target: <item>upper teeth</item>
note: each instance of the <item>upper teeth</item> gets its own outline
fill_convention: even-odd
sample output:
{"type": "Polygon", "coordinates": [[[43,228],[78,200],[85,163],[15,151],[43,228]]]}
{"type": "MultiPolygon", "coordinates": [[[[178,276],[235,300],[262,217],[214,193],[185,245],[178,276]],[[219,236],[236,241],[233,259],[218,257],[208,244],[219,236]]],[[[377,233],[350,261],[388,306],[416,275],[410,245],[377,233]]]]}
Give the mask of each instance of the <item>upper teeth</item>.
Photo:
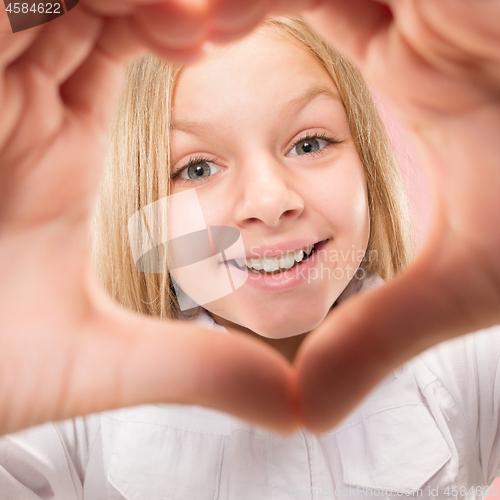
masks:
{"type": "Polygon", "coordinates": [[[300,262],[303,258],[304,254],[309,255],[315,245],[309,245],[307,247],[286,253],[282,255],[274,257],[266,257],[250,259],[251,260],[243,259],[235,259],[238,265],[241,267],[247,266],[256,270],[263,270],[266,272],[276,271],[280,269],[290,269],[296,262],[300,262]]]}

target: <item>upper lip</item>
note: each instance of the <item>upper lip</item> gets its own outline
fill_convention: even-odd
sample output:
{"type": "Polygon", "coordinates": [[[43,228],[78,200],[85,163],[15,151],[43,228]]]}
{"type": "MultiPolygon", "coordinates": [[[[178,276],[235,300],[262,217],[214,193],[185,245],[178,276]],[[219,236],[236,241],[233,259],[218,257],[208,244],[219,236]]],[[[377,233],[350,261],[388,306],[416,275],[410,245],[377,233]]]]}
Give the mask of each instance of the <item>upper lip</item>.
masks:
{"type": "Polygon", "coordinates": [[[316,244],[324,240],[307,238],[309,239],[301,239],[291,240],[269,245],[254,245],[250,246],[248,251],[243,254],[237,254],[231,255],[225,254],[225,261],[233,259],[244,259],[248,260],[253,259],[259,259],[263,257],[277,257],[292,251],[302,249],[308,246],[316,244]]]}

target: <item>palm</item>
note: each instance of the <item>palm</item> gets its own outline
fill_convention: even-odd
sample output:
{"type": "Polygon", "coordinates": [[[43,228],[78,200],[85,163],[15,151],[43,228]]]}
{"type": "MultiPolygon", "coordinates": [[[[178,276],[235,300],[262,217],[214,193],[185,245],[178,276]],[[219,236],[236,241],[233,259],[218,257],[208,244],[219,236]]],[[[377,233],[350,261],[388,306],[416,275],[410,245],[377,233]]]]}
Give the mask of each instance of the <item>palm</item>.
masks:
{"type": "Polygon", "coordinates": [[[296,362],[305,417],[308,426],[314,430],[324,430],[338,422],[372,386],[397,365],[440,341],[500,322],[500,266],[496,255],[500,240],[498,231],[500,175],[498,168],[499,146],[495,138],[500,130],[500,111],[495,107],[500,81],[500,36],[493,23],[500,12],[500,2],[482,3],[480,12],[470,2],[413,0],[376,2],[369,0],[350,2],[332,0],[323,2],[319,9],[305,16],[311,25],[358,63],[367,78],[388,100],[412,133],[426,166],[434,197],[433,222],[427,244],[409,270],[386,286],[340,308],[305,342],[296,362]]]}
{"type": "MultiPolygon", "coordinates": [[[[97,190],[105,152],[107,127],[123,77],[123,59],[151,45],[170,59],[186,61],[200,54],[196,39],[187,50],[171,42],[162,47],[151,41],[155,31],[141,37],[141,27],[132,28],[132,17],[116,16],[104,26],[97,8],[111,8],[101,1],[95,9],[89,2],[68,15],[22,35],[2,35],[0,95],[3,110],[0,137],[1,234],[0,245],[2,287],[0,293],[0,342],[2,407],[10,408],[0,425],[4,433],[42,422],[125,405],[161,401],[201,404],[224,410],[278,429],[290,430],[294,425],[290,385],[291,368],[275,352],[241,335],[228,336],[173,322],[158,322],[127,312],[113,303],[97,285],[90,264],[88,220],[97,190]]],[[[0,19],[4,34],[8,29],[7,18],[0,19]]],[[[138,7],[134,7],[135,18],[140,18],[138,7]]]]}

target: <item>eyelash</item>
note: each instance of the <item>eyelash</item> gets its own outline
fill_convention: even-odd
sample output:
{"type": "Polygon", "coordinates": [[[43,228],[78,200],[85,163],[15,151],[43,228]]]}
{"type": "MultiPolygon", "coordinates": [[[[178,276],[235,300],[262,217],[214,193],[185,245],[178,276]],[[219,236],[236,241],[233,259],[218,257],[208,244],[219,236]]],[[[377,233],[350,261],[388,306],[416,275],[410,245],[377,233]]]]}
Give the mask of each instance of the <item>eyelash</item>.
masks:
{"type": "MultiPolygon", "coordinates": [[[[182,180],[183,183],[188,184],[196,184],[198,185],[209,179],[212,175],[200,180],[188,179],[181,179],[180,176],[182,172],[186,170],[191,166],[196,164],[205,162],[216,163],[220,159],[217,157],[210,157],[201,155],[189,160],[187,164],[171,174],[170,179],[171,181],[178,180],[182,180]]],[[[328,144],[322,148],[311,153],[307,153],[304,155],[295,155],[298,156],[318,156],[324,154],[325,151],[330,145],[343,143],[342,142],[328,136],[324,133],[309,133],[297,140],[292,146],[291,150],[296,147],[296,145],[305,140],[318,139],[325,140],[328,144]]]]}
{"type": "Polygon", "coordinates": [[[299,156],[316,156],[324,154],[326,149],[330,146],[334,144],[339,144],[343,142],[328,136],[324,133],[309,133],[297,140],[293,145],[290,151],[299,143],[306,140],[317,139],[325,140],[328,144],[322,148],[316,151],[311,153],[307,153],[299,156]]]}
{"type": "Polygon", "coordinates": [[[172,181],[176,180],[180,180],[184,183],[188,184],[192,184],[194,183],[199,184],[213,176],[210,176],[200,180],[188,179],[181,179],[180,174],[191,166],[196,164],[205,162],[216,163],[220,159],[217,157],[200,156],[202,155],[196,157],[191,159],[187,164],[171,174],[170,179],[172,181]]]}

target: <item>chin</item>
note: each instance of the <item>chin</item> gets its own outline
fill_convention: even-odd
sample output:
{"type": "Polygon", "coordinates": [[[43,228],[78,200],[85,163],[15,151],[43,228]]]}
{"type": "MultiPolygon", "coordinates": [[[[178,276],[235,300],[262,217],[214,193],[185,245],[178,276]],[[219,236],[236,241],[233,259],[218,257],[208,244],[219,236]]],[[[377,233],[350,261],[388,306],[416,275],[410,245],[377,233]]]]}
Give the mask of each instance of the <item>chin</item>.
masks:
{"type": "Polygon", "coordinates": [[[269,302],[250,305],[248,300],[242,302],[215,301],[203,307],[213,313],[230,322],[252,331],[261,336],[271,339],[282,339],[297,336],[313,330],[321,324],[331,309],[331,297],[325,297],[324,300],[305,300],[283,303],[273,303],[269,302]]]}
{"type": "Polygon", "coordinates": [[[266,318],[253,318],[246,327],[264,337],[275,339],[281,339],[296,336],[313,330],[320,325],[326,316],[329,309],[318,311],[305,310],[305,308],[300,308],[303,310],[295,310],[291,313],[280,315],[277,314],[266,318]]]}

